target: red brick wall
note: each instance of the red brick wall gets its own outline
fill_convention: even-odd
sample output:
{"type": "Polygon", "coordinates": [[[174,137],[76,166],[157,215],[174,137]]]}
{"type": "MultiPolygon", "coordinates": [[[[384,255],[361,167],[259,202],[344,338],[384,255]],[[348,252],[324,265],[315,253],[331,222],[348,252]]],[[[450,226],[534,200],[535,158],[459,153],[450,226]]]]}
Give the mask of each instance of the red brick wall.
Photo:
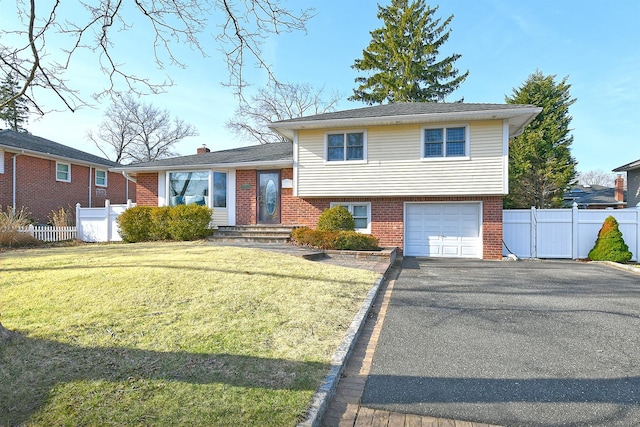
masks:
{"type": "MultiPolygon", "coordinates": [[[[46,223],[51,211],[70,207],[75,210],[75,206],[78,202],[84,207],[89,207],[89,194],[91,190],[91,207],[103,207],[107,198],[113,203],[126,203],[125,178],[120,174],[108,173],[107,182],[107,187],[95,187],[95,168],[92,168],[91,183],[89,179],[89,167],[71,163],[71,182],[56,181],[56,161],[29,156],[24,154],[16,157],[16,208],[25,207],[33,219],[39,223],[46,223]]],[[[0,204],[4,209],[13,204],[13,153],[4,152],[4,174],[0,174],[0,204]]],[[[135,190],[130,188],[130,196],[135,196],[135,190]]]]}
{"type": "Polygon", "coordinates": [[[483,259],[502,259],[503,219],[503,200],[501,196],[483,197],[483,259]]]}
{"type": "MultiPolygon", "coordinates": [[[[256,224],[257,220],[256,194],[257,176],[256,170],[236,170],[236,223],[239,225],[249,225],[256,224]]],[[[284,199],[282,205],[284,206],[284,199]]]]}
{"type": "Polygon", "coordinates": [[[137,206],[158,206],[158,172],[153,173],[141,173],[137,174],[136,197],[137,206]]]}

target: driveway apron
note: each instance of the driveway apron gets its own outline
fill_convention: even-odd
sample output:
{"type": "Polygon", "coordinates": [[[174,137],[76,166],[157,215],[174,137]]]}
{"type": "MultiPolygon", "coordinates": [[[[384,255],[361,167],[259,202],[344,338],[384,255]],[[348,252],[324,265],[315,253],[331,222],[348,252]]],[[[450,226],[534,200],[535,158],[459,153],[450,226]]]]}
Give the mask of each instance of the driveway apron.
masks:
{"type": "Polygon", "coordinates": [[[400,275],[396,281],[361,402],[363,407],[508,426],[640,426],[640,276],[601,264],[566,261],[538,261],[504,262],[452,259],[421,259],[405,257],[400,275]]]}

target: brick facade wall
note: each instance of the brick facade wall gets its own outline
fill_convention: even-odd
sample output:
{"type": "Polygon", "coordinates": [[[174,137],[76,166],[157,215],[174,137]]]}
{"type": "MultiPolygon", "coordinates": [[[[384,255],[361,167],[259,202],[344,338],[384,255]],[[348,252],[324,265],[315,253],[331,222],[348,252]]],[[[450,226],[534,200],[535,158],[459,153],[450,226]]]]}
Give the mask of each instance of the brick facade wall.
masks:
{"type": "Polygon", "coordinates": [[[139,173],[136,177],[137,184],[136,189],[136,201],[138,206],[158,206],[158,173],[139,173]]]}
{"type": "MultiPolygon", "coordinates": [[[[56,161],[34,157],[27,155],[18,155],[16,159],[16,208],[24,207],[30,213],[30,217],[39,223],[47,223],[51,211],[70,208],[74,210],[77,203],[84,207],[89,207],[89,194],[91,190],[91,207],[103,207],[107,198],[113,204],[126,203],[126,179],[121,174],[113,173],[108,173],[107,180],[107,187],[95,187],[95,168],[91,168],[91,183],[89,179],[89,167],[71,163],[71,182],[56,181],[56,161]]],[[[13,204],[13,153],[4,152],[4,173],[0,175],[0,204],[4,209],[13,204]]],[[[129,198],[135,201],[135,184],[129,181],[129,198]]]]}
{"type": "MultiPolygon", "coordinates": [[[[257,223],[257,208],[256,204],[257,200],[256,196],[257,176],[256,170],[236,170],[236,224],[241,225],[251,225],[257,223]]],[[[282,203],[284,206],[284,199],[282,203]]]]}

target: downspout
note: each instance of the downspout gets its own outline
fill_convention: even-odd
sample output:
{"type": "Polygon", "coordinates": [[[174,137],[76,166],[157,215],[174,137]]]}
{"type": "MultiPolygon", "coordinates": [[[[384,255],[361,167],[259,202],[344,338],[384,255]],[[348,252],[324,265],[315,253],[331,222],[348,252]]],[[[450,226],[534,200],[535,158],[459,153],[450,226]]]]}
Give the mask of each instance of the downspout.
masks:
{"type": "Polygon", "coordinates": [[[24,149],[21,153],[17,153],[12,156],[12,211],[14,215],[16,211],[17,188],[17,182],[16,184],[17,177],[17,173],[16,169],[17,165],[16,158],[20,155],[24,154],[24,149]]]}
{"type": "Polygon", "coordinates": [[[92,166],[89,166],[89,183],[88,190],[89,188],[88,197],[88,207],[91,208],[92,206],[92,166]]]}
{"type": "Polygon", "coordinates": [[[126,171],[122,171],[121,174],[122,172],[123,177],[125,177],[126,187],[125,185],[126,197],[127,202],[129,199],[129,181],[131,181],[137,184],[137,180],[129,175],[126,171]]]}

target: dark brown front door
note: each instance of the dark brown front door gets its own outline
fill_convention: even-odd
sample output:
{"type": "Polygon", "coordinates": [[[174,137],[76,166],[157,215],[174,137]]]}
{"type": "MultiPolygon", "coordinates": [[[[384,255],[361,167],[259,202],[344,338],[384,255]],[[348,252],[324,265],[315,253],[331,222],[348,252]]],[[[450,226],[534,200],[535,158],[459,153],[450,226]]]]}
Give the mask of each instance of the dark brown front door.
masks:
{"type": "Polygon", "coordinates": [[[280,207],[281,202],[280,195],[280,171],[258,171],[257,177],[258,183],[257,193],[258,224],[280,224],[280,207]]]}

